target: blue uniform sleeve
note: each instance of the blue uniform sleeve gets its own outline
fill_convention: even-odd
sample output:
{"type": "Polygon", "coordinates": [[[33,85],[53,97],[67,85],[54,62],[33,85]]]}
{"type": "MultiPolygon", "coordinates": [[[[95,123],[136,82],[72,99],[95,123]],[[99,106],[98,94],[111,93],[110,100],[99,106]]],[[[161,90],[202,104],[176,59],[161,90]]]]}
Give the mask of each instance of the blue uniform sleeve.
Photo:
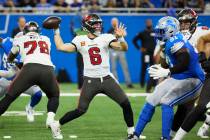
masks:
{"type": "Polygon", "coordinates": [[[3,38],[2,47],[3,49],[6,54],[8,55],[12,47],[13,41],[13,39],[8,37],[4,39],[3,38]]]}

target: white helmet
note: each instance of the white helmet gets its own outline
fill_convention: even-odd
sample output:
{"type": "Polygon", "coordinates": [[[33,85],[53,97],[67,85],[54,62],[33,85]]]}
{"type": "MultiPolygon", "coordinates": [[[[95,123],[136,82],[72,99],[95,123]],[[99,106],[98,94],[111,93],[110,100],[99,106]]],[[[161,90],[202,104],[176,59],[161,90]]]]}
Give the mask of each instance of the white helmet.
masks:
{"type": "Polygon", "coordinates": [[[180,28],[179,22],[176,18],[169,16],[165,16],[167,17],[164,17],[160,19],[159,20],[155,28],[155,36],[158,40],[162,41],[166,41],[167,40],[171,37],[178,33],[180,28]]]}

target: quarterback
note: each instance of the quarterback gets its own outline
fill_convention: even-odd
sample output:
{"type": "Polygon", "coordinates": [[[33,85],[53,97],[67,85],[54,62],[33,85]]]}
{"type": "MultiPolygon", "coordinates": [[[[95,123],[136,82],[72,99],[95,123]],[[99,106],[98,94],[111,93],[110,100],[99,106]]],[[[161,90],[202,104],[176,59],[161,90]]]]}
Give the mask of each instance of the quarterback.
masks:
{"type": "Polygon", "coordinates": [[[121,51],[127,51],[128,47],[126,42],[123,37],[125,36],[125,29],[124,25],[120,24],[120,25],[115,32],[115,36],[111,34],[101,34],[102,26],[102,19],[98,15],[94,14],[89,14],[84,17],[82,23],[83,30],[87,31],[88,33],[87,35],[83,35],[77,36],[73,39],[71,43],[63,43],[59,33],[61,32],[56,28],[54,37],[55,43],[58,50],[66,52],[73,52],[77,51],[81,53],[83,58],[84,66],[84,82],[82,87],[78,105],[77,108],[68,112],[58,121],[52,123],[51,128],[54,135],[59,137],[61,135],[60,131],[60,126],[65,124],[83,115],[87,110],[91,101],[98,93],[102,93],[106,95],[117,103],[121,107],[123,111],[124,119],[127,125],[128,139],[133,134],[134,130],[133,112],[128,98],[124,92],[120,87],[118,83],[112,75],[110,71],[109,54],[109,48],[121,51]]]}

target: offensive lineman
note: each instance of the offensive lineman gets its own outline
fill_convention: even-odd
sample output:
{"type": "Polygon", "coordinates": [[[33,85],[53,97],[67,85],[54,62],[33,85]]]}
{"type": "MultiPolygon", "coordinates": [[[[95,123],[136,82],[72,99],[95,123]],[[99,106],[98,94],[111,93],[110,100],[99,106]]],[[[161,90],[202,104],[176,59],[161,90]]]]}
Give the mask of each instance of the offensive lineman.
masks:
{"type": "Polygon", "coordinates": [[[60,33],[59,29],[56,29],[54,38],[57,49],[61,51],[68,52],[73,52],[78,51],[82,54],[83,58],[84,66],[84,81],[81,92],[79,100],[78,107],[74,110],[68,112],[58,121],[52,123],[51,128],[54,135],[61,135],[59,129],[60,131],[60,125],[63,125],[83,115],[87,110],[92,99],[99,93],[103,93],[119,104],[123,111],[124,119],[127,125],[128,139],[133,133],[134,129],[133,112],[128,98],[117,82],[112,76],[110,71],[109,56],[109,48],[121,51],[127,51],[128,47],[126,42],[123,37],[125,36],[125,28],[121,24],[115,32],[116,37],[111,34],[101,34],[102,24],[102,20],[98,15],[94,14],[89,14],[83,18],[82,25],[83,29],[89,33],[86,35],[76,36],[72,41],[72,43],[63,43],[61,36],[60,38],[60,33]]]}
{"type": "Polygon", "coordinates": [[[4,98],[0,102],[0,116],[4,113],[13,101],[22,93],[30,87],[34,85],[38,86],[45,92],[48,99],[47,109],[48,113],[47,122],[53,122],[55,114],[57,110],[59,103],[59,88],[57,84],[56,77],[54,71],[54,66],[51,61],[50,54],[51,44],[49,38],[45,36],[39,34],[40,32],[39,26],[36,22],[30,21],[25,26],[23,32],[24,35],[20,36],[16,36],[13,42],[13,46],[10,53],[8,57],[8,62],[12,62],[19,53],[23,61],[23,66],[18,74],[10,85],[4,98]]]}
{"type": "MultiPolygon", "coordinates": [[[[205,35],[210,34],[210,30],[205,26],[197,26],[198,24],[197,19],[198,17],[196,12],[192,9],[184,9],[178,13],[178,19],[180,23],[180,30],[189,41],[194,48],[200,53],[200,59],[199,57],[201,64],[206,59],[204,53],[202,53],[206,51],[203,47],[205,46],[196,45],[198,44],[198,42],[199,38],[205,35]]],[[[171,137],[173,137],[183,122],[186,116],[191,110],[194,106],[194,103],[195,101],[185,104],[181,105],[178,106],[176,114],[175,113],[173,124],[171,133],[171,137]]],[[[202,138],[208,138],[208,134],[206,130],[208,130],[208,124],[204,123],[204,124],[199,130],[197,134],[199,136],[202,138]]],[[[200,115],[200,119],[204,120],[206,116],[204,115],[200,115]]],[[[205,43],[209,43],[210,41],[209,39],[205,39],[205,43]]],[[[205,114],[208,115],[210,118],[209,114],[205,114]]]]}
{"type": "MultiPolygon", "coordinates": [[[[2,58],[0,74],[0,97],[4,96],[6,93],[6,89],[7,89],[14,78],[19,69],[16,65],[21,65],[22,62],[21,62],[19,54],[18,56],[15,63],[8,63],[7,61],[7,57],[12,47],[12,45],[13,39],[8,37],[4,39],[0,39],[0,47],[3,49],[4,53],[2,58]]],[[[34,122],[34,107],[40,102],[42,95],[42,93],[40,89],[36,86],[33,86],[24,92],[25,94],[31,95],[31,99],[28,105],[26,105],[25,110],[26,108],[26,113],[28,122],[34,122]]],[[[19,34],[20,36],[20,33],[19,34]]]]}
{"type": "MultiPolygon", "coordinates": [[[[156,87],[154,91],[151,95],[146,98],[147,102],[142,110],[141,114],[140,114],[138,122],[135,129],[135,135],[139,136],[142,132],[148,122],[150,122],[155,110],[155,106],[161,105],[162,113],[162,140],[170,140],[170,130],[172,125],[173,119],[173,106],[193,99],[197,97],[203,84],[202,83],[204,80],[204,74],[198,61],[198,55],[190,44],[179,31],[179,24],[178,20],[172,17],[164,17],[159,20],[157,25],[155,29],[157,38],[162,42],[164,42],[162,55],[165,55],[166,60],[170,67],[166,69],[158,65],[154,65],[149,68],[149,75],[155,79],[171,76],[162,82],[158,85],[156,87]]],[[[136,136],[131,140],[137,140],[136,136]]]]}
{"type": "MultiPolygon", "coordinates": [[[[187,133],[193,128],[199,119],[210,107],[210,96],[209,92],[210,88],[209,83],[210,85],[210,56],[209,50],[206,46],[210,41],[210,33],[207,27],[204,27],[206,28],[202,28],[207,32],[203,31],[199,33],[204,35],[203,36],[199,36],[197,43],[197,48],[201,55],[201,64],[203,68],[206,73],[206,75],[203,88],[202,89],[200,97],[196,107],[192,109],[185,119],[180,128],[176,134],[174,138],[174,140],[182,140],[187,133]]],[[[207,112],[205,121],[204,123],[199,130],[197,134],[199,136],[203,138],[209,138],[207,132],[210,125],[210,116],[207,112]]],[[[194,35],[193,33],[192,37],[194,35]]]]}

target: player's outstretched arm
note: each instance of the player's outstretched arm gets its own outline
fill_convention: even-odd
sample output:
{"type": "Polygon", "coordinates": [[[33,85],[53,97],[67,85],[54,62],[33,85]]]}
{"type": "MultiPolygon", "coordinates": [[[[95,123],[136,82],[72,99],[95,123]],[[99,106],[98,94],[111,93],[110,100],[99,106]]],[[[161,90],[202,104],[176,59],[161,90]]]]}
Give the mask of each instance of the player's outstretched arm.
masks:
{"type": "Polygon", "coordinates": [[[60,28],[54,30],[54,38],[55,44],[57,49],[64,52],[75,52],[76,50],[75,44],[74,46],[72,43],[64,43],[60,35],[60,30],[58,29],[60,28]]]}
{"type": "Polygon", "coordinates": [[[205,52],[206,49],[205,46],[206,43],[210,43],[210,33],[208,34],[207,34],[203,36],[200,37],[197,44],[197,48],[198,52],[205,52]]]}
{"type": "Polygon", "coordinates": [[[124,36],[126,36],[126,27],[125,29],[124,24],[120,23],[119,27],[115,30],[115,34],[118,39],[117,41],[114,41],[110,43],[110,45],[113,49],[122,51],[126,51],[128,50],[128,46],[126,40],[125,42],[124,36]]]}
{"type": "Polygon", "coordinates": [[[8,78],[13,77],[16,73],[16,71],[12,69],[7,70],[9,71],[4,70],[0,70],[0,77],[8,78]]]}

